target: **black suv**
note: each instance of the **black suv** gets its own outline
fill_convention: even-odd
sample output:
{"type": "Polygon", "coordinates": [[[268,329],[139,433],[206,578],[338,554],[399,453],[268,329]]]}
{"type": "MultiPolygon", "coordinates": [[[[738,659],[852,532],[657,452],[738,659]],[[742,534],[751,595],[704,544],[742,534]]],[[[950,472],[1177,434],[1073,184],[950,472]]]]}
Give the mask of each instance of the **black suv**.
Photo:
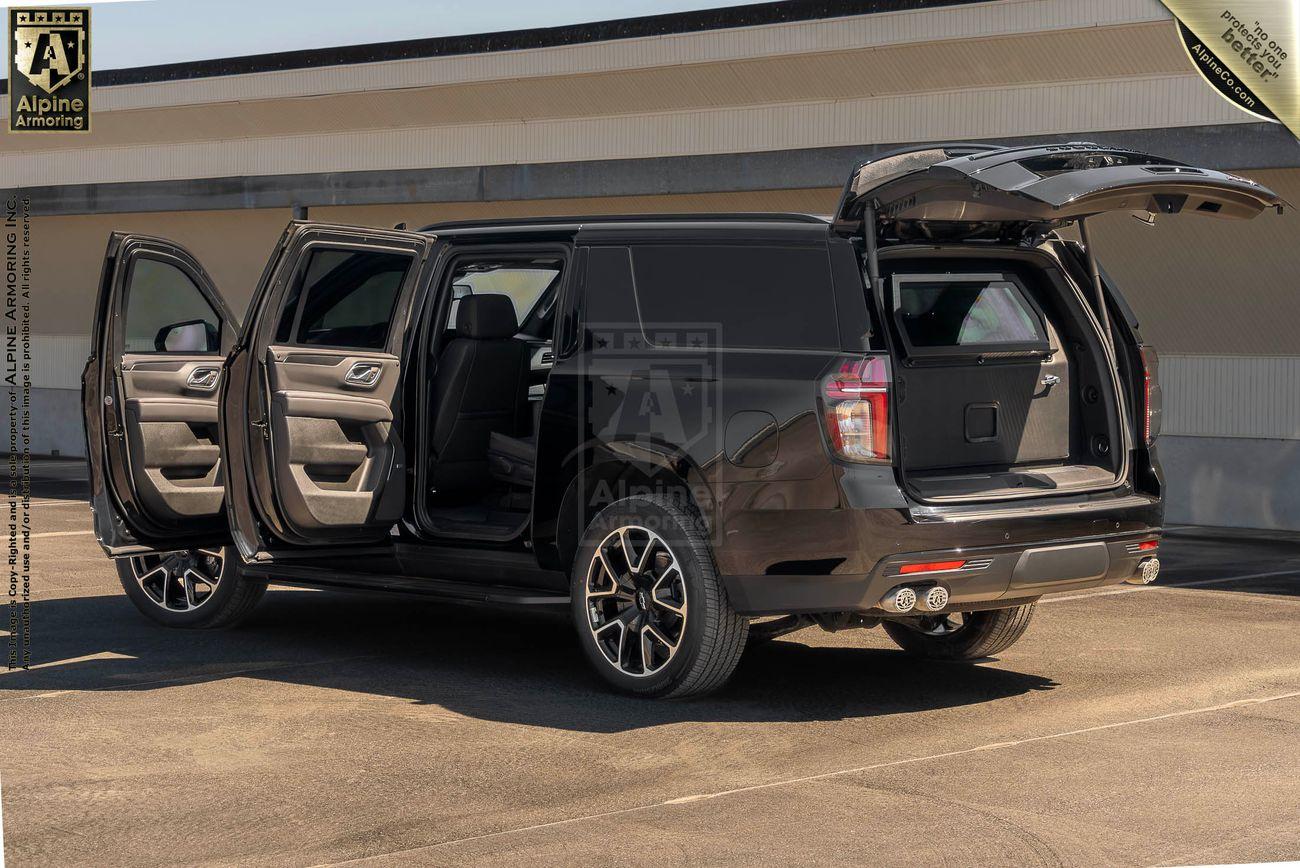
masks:
{"type": "Polygon", "coordinates": [[[491,605],[568,605],[587,656],[609,682],[630,693],[682,697],[722,686],[749,640],[816,624],[827,629],[881,625],[908,652],[963,661],[999,653],[1021,636],[1041,594],[1156,577],[1163,488],[1154,448],[1161,413],[1155,354],[1142,342],[1134,315],[1095,263],[1084,218],[1111,210],[1245,219],[1282,202],[1248,179],[1121,149],[1074,143],[1023,148],[953,145],[913,149],[864,163],[851,176],[835,216],[715,215],[517,220],[383,230],[294,221],[275,246],[241,327],[199,263],[176,243],[115,233],[108,244],[83,391],[96,533],[138,609],[169,627],[224,627],[249,612],[269,582],[389,589],[491,605]]]}

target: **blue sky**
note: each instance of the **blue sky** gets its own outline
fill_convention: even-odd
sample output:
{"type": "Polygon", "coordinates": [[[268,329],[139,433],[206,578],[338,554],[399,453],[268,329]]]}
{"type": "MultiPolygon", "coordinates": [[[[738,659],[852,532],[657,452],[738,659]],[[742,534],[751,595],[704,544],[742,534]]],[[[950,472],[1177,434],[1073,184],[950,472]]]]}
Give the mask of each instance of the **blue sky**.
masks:
{"type": "MultiPolygon", "coordinates": [[[[92,4],[92,69],[100,70],[308,48],[543,27],[746,4],[741,0],[493,0],[218,0],[119,0],[92,4]]],[[[54,5],[24,0],[7,5],[54,5]]]]}

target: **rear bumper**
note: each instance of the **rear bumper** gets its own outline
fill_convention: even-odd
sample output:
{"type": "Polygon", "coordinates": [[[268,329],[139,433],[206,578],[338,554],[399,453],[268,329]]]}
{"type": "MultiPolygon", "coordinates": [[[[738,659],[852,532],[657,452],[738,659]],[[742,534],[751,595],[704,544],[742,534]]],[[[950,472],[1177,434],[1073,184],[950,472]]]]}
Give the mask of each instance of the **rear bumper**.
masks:
{"type": "MultiPolygon", "coordinates": [[[[1140,562],[1155,552],[1137,550],[1136,543],[1159,538],[1161,511],[1158,499],[1117,498],[1113,509],[1087,510],[1086,530],[1077,520],[1062,526],[1056,522],[1064,516],[1018,511],[1014,517],[1006,513],[949,513],[946,517],[913,515],[889,545],[886,540],[862,538],[855,557],[821,558],[808,557],[759,574],[724,571],[723,578],[734,608],[750,616],[847,611],[887,615],[879,606],[886,593],[899,584],[921,586],[942,583],[950,592],[949,610],[996,608],[1048,594],[1081,590],[1125,581],[1137,574],[1140,562]],[[965,561],[964,568],[938,573],[901,575],[900,568],[905,563],[953,561],[965,561]],[[829,567],[824,575],[787,569],[796,563],[829,567]],[[863,557],[868,551],[879,557],[863,557]]],[[[827,522],[839,522],[843,517],[826,510],[827,522]]],[[[876,531],[882,530],[875,521],[867,523],[876,531]]]]}

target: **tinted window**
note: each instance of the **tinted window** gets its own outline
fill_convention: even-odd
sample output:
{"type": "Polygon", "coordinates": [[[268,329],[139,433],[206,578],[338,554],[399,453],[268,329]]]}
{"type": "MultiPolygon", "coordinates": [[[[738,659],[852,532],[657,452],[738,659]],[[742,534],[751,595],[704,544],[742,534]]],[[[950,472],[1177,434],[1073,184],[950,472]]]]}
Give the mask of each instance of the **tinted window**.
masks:
{"type": "MultiPolygon", "coordinates": [[[[398,294],[412,258],[401,254],[336,250],[317,250],[312,253],[300,285],[291,295],[291,299],[302,297],[301,309],[297,315],[296,342],[302,344],[379,349],[384,347],[398,294]]],[[[276,334],[278,339],[289,331],[283,316],[276,334]]]]}
{"type": "Polygon", "coordinates": [[[650,331],[657,327],[687,324],[714,327],[720,346],[772,348],[828,349],[839,347],[828,255],[825,247],[721,246],[645,246],[632,248],[636,297],[643,328],[650,331]]]}
{"type": "Polygon", "coordinates": [[[1037,345],[1047,342],[1043,327],[1032,306],[1018,285],[1002,277],[913,278],[900,276],[896,282],[896,304],[901,324],[913,347],[974,347],[988,345],[1037,345]]]}
{"type": "Polygon", "coordinates": [[[609,325],[623,325],[634,324],[637,319],[636,302],[633,291],[630,253],[626,247],[592,247],[589,251],[586,271],[583,283],[581,303],[583,321],[587,329],[609,325]]]}
{"type": "Polygon", "coordinates": [[[137,256],[132,262],[127,295],[124,351],[131,352],[207,353],[219,351],[221,322],[216,312],[187,273],[172,263],[137,256]]]}

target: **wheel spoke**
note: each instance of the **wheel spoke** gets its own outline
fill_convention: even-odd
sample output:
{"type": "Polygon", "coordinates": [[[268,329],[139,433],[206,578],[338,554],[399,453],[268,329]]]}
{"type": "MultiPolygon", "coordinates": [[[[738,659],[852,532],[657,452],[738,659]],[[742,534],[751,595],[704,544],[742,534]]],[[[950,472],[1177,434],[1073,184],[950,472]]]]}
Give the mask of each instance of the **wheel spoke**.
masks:
{"type": "Polygon", "coordinates": [[[664,587],[664,583],[668,580],[671,571],[658,579],[652,588],[650,596],[654,604],[680,617],[685,617],[686,603],[683,593],[682,601],[679,605],[675,599],[675,590],[671,587],[664,587]],[[660,593],[665,592],[673,596],[666,599],[660,593]]]}
{"type": "Polygon", "coordinates": [[[598,557],[593,560],[593,565],[587,582],[587,599],[613,596],[617,594],[620,588],[612,573],[608,572],[607,564],[602,554],[598,553],[598,557]],[[600,569],[605,569],[608,582],[608,589],[593,589],[593,582],[600,569]]]}
{"type": "Polygon", "coordinates": [[[191,609],[196,608],[199,603],[197,596],[196,582],[200,582],[207,583],[203,576],[193,569],[187,569],[183,575],[181,583],[184,591],[187,607],[191,609]]]}
{"type": "Polygon", "coordinates": [[[644,547],[639,556],[636,556],[634,561],[635,550],[631,545],[629,537],[629,528],[622,528],[620,532],[620,539],[632,573],[639,575],[644,573],[651,554],[655,547],[656,537],[647,533],[647,539],[644,547]]]}

